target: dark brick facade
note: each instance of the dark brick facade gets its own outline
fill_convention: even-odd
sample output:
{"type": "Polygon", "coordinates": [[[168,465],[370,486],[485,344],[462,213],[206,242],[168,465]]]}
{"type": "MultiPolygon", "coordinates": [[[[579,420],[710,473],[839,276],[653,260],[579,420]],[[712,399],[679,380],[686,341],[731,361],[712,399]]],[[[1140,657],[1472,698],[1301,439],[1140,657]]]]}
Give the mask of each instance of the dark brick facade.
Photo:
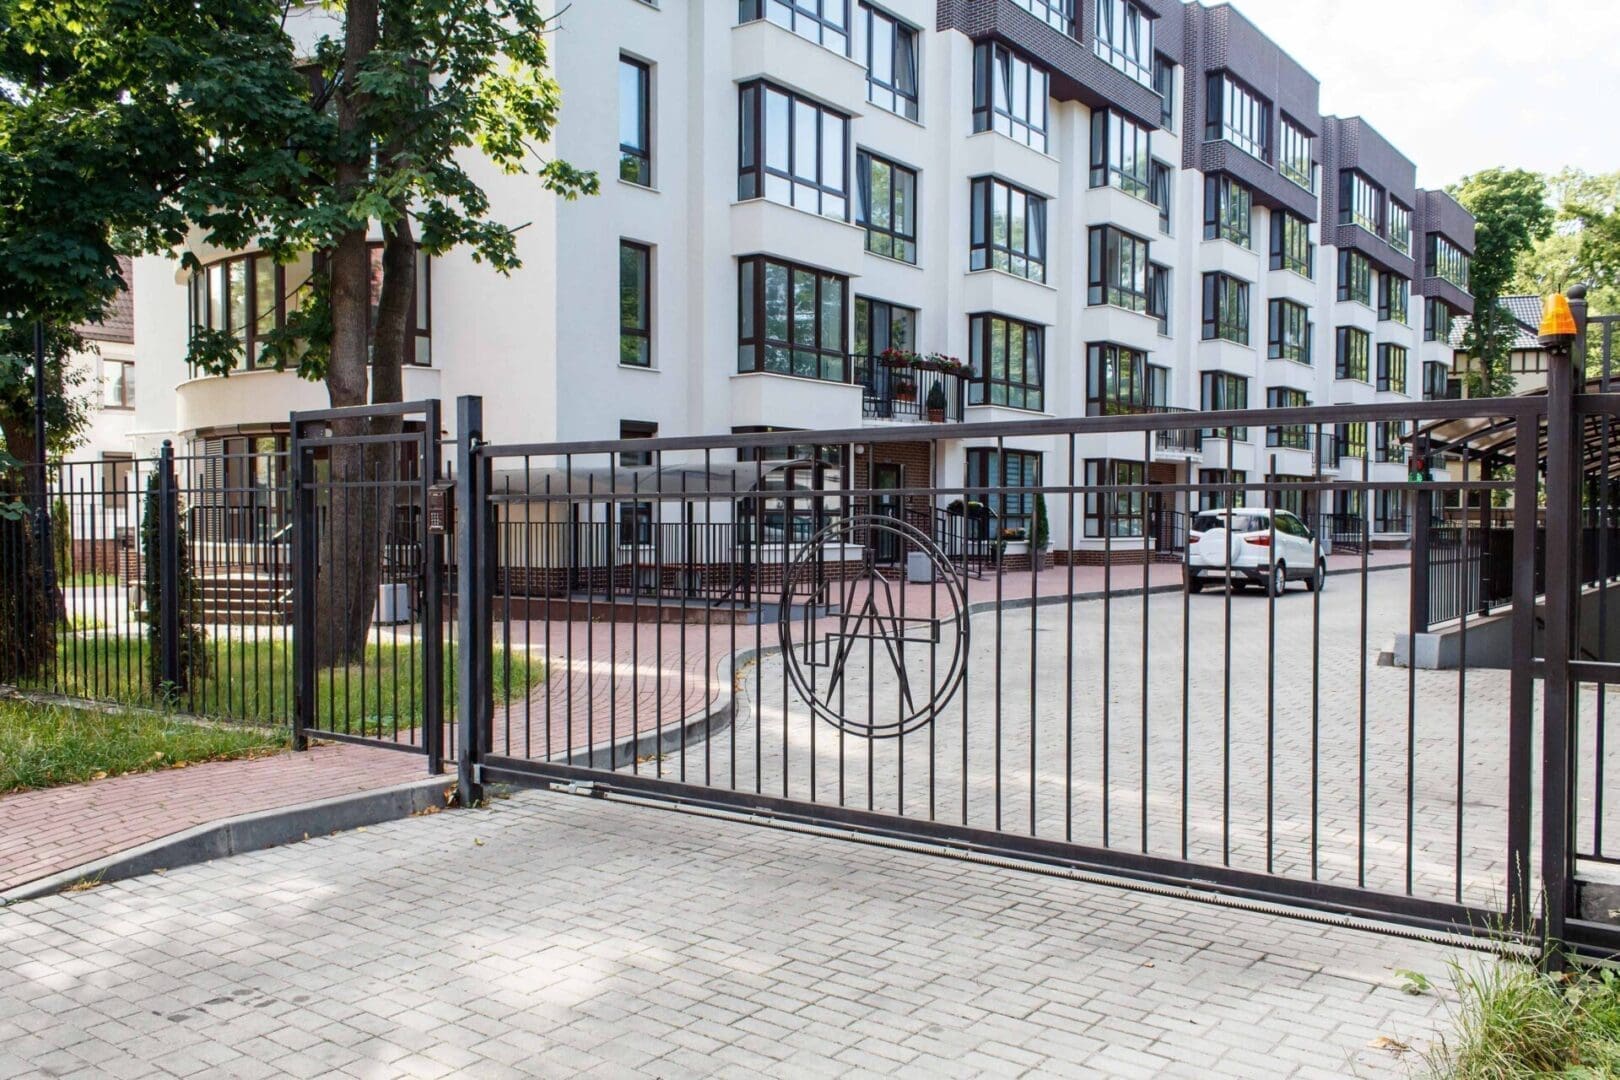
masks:
{"type": "Polygon", "coordinates": [[[1387,196],[1414,212],[1412,244],[1415,252],[1421,241],[1416,227],[1417,197],[1415,165],[1361,118],[1326,117],[1324,121],[1322,188],[1322,217],[1321,242],[1323,247],[1350,248],[1365,254],[1377,268],[1412,280],[1416,271],[1414,259],[1397,251],[1382,237],[1359,226],[1339,224],[1340,173],[1349,170],[1358,171],[1384,190],[1387,196]]]}
{"type": "Polygon", "coordinates": [[[1420,189],[1414,222],[1414,233],[1416,276],[1414,290],[1418,295],[1443,299],[1453,307],[1471,316],[1474,310],[1473,297],[1452,283],[1437,277],[1432,277],[1426,264],[1428,236],[1432,233],[1440,233],[1472,257],[1475,246],[1475,222],[1471,215],[1446,192],[1420,189]]]}

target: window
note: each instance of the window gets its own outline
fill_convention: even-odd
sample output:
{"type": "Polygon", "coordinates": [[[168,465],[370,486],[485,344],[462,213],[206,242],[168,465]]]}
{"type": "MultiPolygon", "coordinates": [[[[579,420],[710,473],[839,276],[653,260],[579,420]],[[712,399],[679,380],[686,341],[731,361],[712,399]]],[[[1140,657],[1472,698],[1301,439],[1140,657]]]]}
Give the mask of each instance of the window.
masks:
{"type": "Polygon", "coordinates": [[[1270,142],[1269,137],[1271,104],[1226,73],[1215,73],[1208,77],[1205,141],[1227,141],[1262,161],[1270,161],[1270,142]]]}
{"type": "Polygon", "coordinates": [[[1280,123],[1278,170],[1282,176],[1308,191],[1315,192],[1315,172],[1312,157],[1312,137],[1302,128],[1285,116],[1280,123]]]}
{"type": "Polygon", "coordinates": [[[1045,282],[1046,222],[1045,199],[995,178],[981,177],[971,182],[972,207],[970,265],[971,270],[995,269],[1038,282],[1045,282]]]}
{"type": "Polygon", "coordinates": [[[1094,226],[1089,229],[1088,304],[1117,306],[1139,312],[1147,311],[1147,274],[1149,247],[1148,241],[1110,226],[1094,226]]]}
{"type": "Polygon", "coordinates": [[[1338,424],[1335,430],[1336,450],[1338,458],[1365,459],[1367,455],[1367,422],[1355,422],[1338,424]]]}
{"type": "Polygon", "coordinates": [[[764,257],[757,256],[739,261],[739,372],[771,372],[832,381],[846,381],[847,280],[842,277],[764,257]]]}
{"type": "Polygon", "coordinates": [[[1057,30],[1073,36],[1074,8],[1075,0],[1014,0],[1018,5],[1057,30]]]}
{"type": "Polygon", "coordinates": [[[1152,86],[1153,40],[1153,20],[1145,11],[1129,0],[1096,0],[1096,54],[1114,67],[1145,86],[1152,86]]]}
{"type": "Polygon", "coordinates": [[[1148,129],[1112,111],[1100,109],[1093,111],[1090,155],[1090,186],[1095,188],[1112,185],[1134,197],[1149,199],[1151,174],[1150,137],[1148,129]]]}
{"type": "Polygon", "coordinates": [[[1249,345],[1249,283],[1218,272],[1203,275],[1203,307],[1202,336],[1204,340],[1222,339],[1244,345],[1249,345]]]}
{"type": "Polygon", "coordinates": [[[108,409],[131,409],[135,407],[134,388],[135,370],[133,361],[110,359],[104,358],[101,362],[102,388],[102,407],[108,409]]]}
{"type": "Polygon", "coordinates": [[[1084,465],[1085,485],[1089,488],[1084,501],[1084,530],[1087,537],[1139,537],[1145,534],[1145,498],[1146,468],[1143,462],[1104,459],[1086,461],[1084,465]],[[1131,487],[1137,490],[1118,490],[1131,487]]]}
{"type": "Polygon", "coordinates": [[[1343,225],[1355,225],[1375,234],[1380,232],[1383,191],[1361,174],[1351,170],[1341,171],[1340,184],[1339,223],[1343,225]]]}
{"type": "Polygon", "coordinates": [[[1388,241],[1395,250],[1403,254],[1411,255],[1411,210],[1392,199],[1388,203],[1388,241]]]}
{"type": "MultiPolygon", "coordinates": [[[[1307,507],[1313,494],[1302,490],[1274,490],[1268,493],[1268,505],[1293,515],[1296,521],[1280,515],[1277,520],[1279,532],[1283,530],[1286,522],[1296,536],[1309,540],[1312,535],[1304,521],[1311,516],[1307,507]]],[[[1272,478],[1273,482],[1291,484],[1311,484],[1315,478],[1307,475],[1276,474],[1272,478]]]]}
{"type": "Polygon", "coordinates": [[[1148,364],[1146,352],[1111,343],[1098,343],[1087,346],[1087,416],[1137,414],[1165,408],[1168,400],[1168,369],[1148,364]]]}
{"type": "Polygon", "coordinates": [[[1409,521],[1406,509],[1406,493],[1399,490],[1381,489],[1374,492],[1374,520],[1372,528],[1374,532],[1385,533],[1405,533],[1409,531],[1409,521]]]}
{"type": "Polygon", "coordinates": [[[1403,443],[1407,433],[1407,424],[1404,420],[1403,421],[1377,422],[1374,426],[1374,461],[1380,463],[1400,463],[1406,460],[1403,443]]]}
{"type": "Polygon", "coordinates": [[[1425,306],[1424,341],[1450,342],[1452,324],[1456,314],[1449,304],[1443,300],[1434,298],[1426,298],[1425,306]]]}
{"type": "MultiPolygon", "coordinates": [[[[1199,493],[1198,504],[1200,511],[1227,509],[1229,501],[1234,508],[1246,505],[1245,486],[1247,482],[1247,472],[1243,470],[1211,469],[1199,469],[1198,474],[1199,493]]],[[[1257,531],[1270,526],[1257,525],[1258,519],[1233,518],[1230,527],[1233,531],[1257,531]],[[1254,530],[1244,528],[1244,524],[1255,524],[1254,530]]],[[[1222,517],[1207,525],[1207,528],[1228,527],[1226,518],[1222,517]]]]}
{"type": "Polygon", "coordinates": [[[1442,362],[1425,362],[1422,366],[1422,374],[1423,384],[1422,389],[1423,399],[1427,401],[1448,399],[1449,366],[1442,362]]]}
{"type": "Polygon", "coordinates": [[[1309,309],[1295,302],[1281,299],[1269,301],[1268,328],[1268,357],[1274,359],[1285,359],[1308,365],[1313,362],[1312,349],[1313,326],[1309,319],[1309,309]]]}
{"type": "Polygon", "coordinates": [[[1159,333],[1168,336],[1170,332],[1171,280],[1171,272],[1169,268],[1150,262],[1148,269],[1148,284],[1147,313],[1157,319],[1159,333]]]}
{"type": "MultiPolygon", "coordinates": [[[[1201,406],[1204,411],[1244,410],[1248,408],[1248,377],[1217,371],[1202,373],[1201,378],[1201,406]]],[[[1248,441],[1249,429],[1245,427],[1233,427],[1231,437],[1234,441],[1248,441]]],[[[1205,438],[1226,438],[1227,428],[1205,429],[1205,438]]]]}
{"type": "MultiPolygon", "coordinates": [[[[1304,450],[1309,448],[1307,425],[1295,424],[1267,427],[1266,446],[1304,450]]],[[[1267,390],[1267,409],[1307,408],[1311,405],[1306,391],[1285,387],[1272,387],[1267,390]]]]}
{"type": "Polygon", "coordinates": [[[1044,407],[1044,350],[1045,328],[992,314],[983,314],[970,317],[969,338],[971,375],[968,403],[974,405],[997,405],[1039,411],[1044,407]]]}
{"type": "Polygon", "coordinates": [[[650,124],[651,112],[650,89],[650,67],[646,64],[622,55],[619,61],[619,84],[620,176],[622,180],[642,186],[652,186],[650,124]]]}
{"type": "Polygon", "coordinates": [[[763,18],[784,27],[805,38],[845,55],[849,54],[849,0],[739,0],[739,24],[763,18]]]}
{"type": "Polygon", "coordinates": [[[1466,292],[1470,287],[1470,257],[1441,234],[1431,233],[1428,238],[1427,264],[1428,274],[1450,282],[1466,292]]]}
{"type": "Polygon", "coordinates": [[[1309,223],[1304,219],[1286,211],[1278,210],[1271,213],[1271,268],[1275,270],[1289,270],[1308,278],[1314,277],[1314,247],[1311,242],[1309,223]]]}
{"type": "Polygon", "coordinates": [[[1352,327],[1341,327],[1336,330],[1336,356],[1335,379],[1369,381],[1369,361],[1370,337],[1366,331],[1352,327]]]}
{"type": "Polygon", "coordinates": [[[848,219],[847,145],[848,117],[761,80],[740,87],[739,199],[763,198],[826,216],[848,219]]]}
{"type": "Polygon", "coordinates": [[[867,100],[878,107],[913,120],[919,116],[918,55],[918,34],[916,29],[876,9],[862,5],[867,31],[867,100]]]}
{"type": "Polygon", "coordinates": [[[1175,132],[1174,99],[1175,75],[1176,65],[1162,56],[1156,55],[1153,64],[1153,87],[1161,98],[1160,126],[1167,132],[1175,132]]]}
{"type": "Polygon", "coordinates": [[[644,244],[621,240],[620,245],[620,346],[619,363],[643,368],[651,366],[650,333],[651,309],[651,276],[650,271],[651,249],[644,244]]]}
{"type": "Polygon", "coordinates": [[[1026,492],[1010,493],[1007,488],[1040,487],[1042,455],[1038,453],[988,448],[973,448],[966,451],[966,484],[969,500],[981,502],[990,510],[1001,531],[1001,537],[1009,539],[1024,539],[1029,536],[1034,516],[1035,494],[1026,492]]]}
{"type": "Polygon", "coordinates": [[[1407,279],[1391,273],[1386,272],[1379,275],[1379,300],[1378,311],[1380,320],[1408,323],[1408,315],[1410,283],[1407,279]]]}
{"type": "Polygon", "coordinates": [[[1379,344],[1377,352],[1377,373],[1376,390],[1389,391],[1404,394],[1408,392],[1407,369],[1408,350],[1402,346],[1387,344],[1379,344]]]}
{"type": "MultiPolygon", "coordinates": [[[[658,425],[652,422],[621,420],[619,427],[619,439],[624,440],[657,438],[658,425]]],[[[654,451],[620,451],[619,464],[624,467],[641,467],[652,466],[654,459],[654,451]]]]}
{"type": "Polygon", "coordinates": [[[1169,165],[1157,160],[1152,160],[1149,167],[1149,200],[1159,209],[1159,230],[1168,236],[1171,232],[1172,202],[1172,169],[1169,165]]]}
{"type": "Polygon", "coordinates": [[[917,176],[915,171],[860,150],[857,155],[857,196],[856,221],[866,229],[866,248],[873,253],[914,264],[917,260],[916,198],[917,176]]]}
{"type": "Polygon", "coordinates": [[[891,348],[915,352],[917,310],[864,297],[856,296],[855,303],[854,353],[859,356],[876,357],[891,348]]]}
{"type": "Polygon", "coordinates": [[[1338,301],[1357,302],[1370,306],[1372,302],[1372,272],[1370,263],[1366,256],[1348,248],[1339,250],[1337,296],[1338,301]]]}
{"type": "Polygon", "coordinates": [[[1031,63],[999,43],[981,42],[974,47],[974,132],[993,130],[1044,153],[1047,149],[1048,74],[1045,70],[1031,63]]]}
{"type": "Polygon", "coordinates": [[[102,457],[102,505],[104,509],[122,511],[127,507],[129,498],[134,494],[134,460],[132,454],[117,452],[103,452],[102,457]]]}
{"type": "Polygon", "coordinates": [[[1224,239],[1245,247],[1252,245],[1252,192],[1229,176],[1219,174],[1206,177],[1204,232],[1205,239],[1224,239]]]}

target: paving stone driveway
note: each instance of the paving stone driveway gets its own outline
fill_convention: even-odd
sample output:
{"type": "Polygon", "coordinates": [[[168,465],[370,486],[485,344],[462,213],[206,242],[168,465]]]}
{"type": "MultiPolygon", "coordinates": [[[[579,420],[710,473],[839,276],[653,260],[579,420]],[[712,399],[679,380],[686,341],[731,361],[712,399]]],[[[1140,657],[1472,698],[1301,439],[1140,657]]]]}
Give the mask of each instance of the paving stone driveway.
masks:
{"type": "Polygon", "coordinates": [[[1430,944],[851,842],[548,792],[522,792],[486,811],[446,812],[0,909],[0,1076],[551,1076],[846,1075],[1330,1076],[1407,1074],[1415,1060],[1368,1046],[1381,1036],[1421,1046],[1444,1021],[1444,1003],[1397,989],[1396,966],[1440,975],[1453,952],[1430,944]]]}

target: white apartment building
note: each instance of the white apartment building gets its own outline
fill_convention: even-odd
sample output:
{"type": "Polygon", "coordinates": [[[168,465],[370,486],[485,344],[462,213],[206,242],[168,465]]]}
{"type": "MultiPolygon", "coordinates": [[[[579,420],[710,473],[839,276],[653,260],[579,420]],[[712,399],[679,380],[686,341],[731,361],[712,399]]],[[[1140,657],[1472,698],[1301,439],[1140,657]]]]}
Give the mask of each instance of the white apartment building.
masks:
{"type": "MultiPolygon", "coordinates": [[[[1170,410],[1352,403],[1444,396],[1450,318],[1472,310],[1466,287],[1473,222],[1448,196],[1416,189],[1414,166],[1362,120],[1320,116],[1317,81],[1229,5],[1137,0],[595,0],[567,7],[550,42],[565,105],[552,152],[603,177],[599,196],[562,203],[530,179],[483,171],[496,219],[516,225],[523,268],[504,278],[459,252],[426,262],[417,302],[418,364],[405,372],[406,398],[484,395],[488,437],[501,442],[913,425],[916,442],[880,445],[855,471],[875,486],[1067,483],[1069,437],[1008,438],[1004,446],[935,436],[937,418],[988,421],[1170,410]],[[888,350],[960,358],[966,376],[938,363],[895,369],[879,358],[888,350]]],[[[198,251],[206,270],[188,281],[172,259],[138,258],[133,269],[136,382],[128,430],[96,451],[151,453],[165,437],[207,452],[277,447],[291,409],[324,407],[325,387],[251,365],[254,332],[293,297],[309,263],[278,267],[250,252],[198,251]],[[239,334],[248,366],[227,377],[192,377],[183,360],[193,320],[239,334]]],[[[1349,424],[1319,444],[1313,432],[1255,428],[1205,437],[1084,436],[1075,442],[1075,482],[1190,483],[1312,477],[1318,468],[1395,482],[1407,474],[1399,433],[1349,424]]],[[[1185,500],[1123,496],[1051,519],[1053,548],[1085,558],[1158,549],[1185,500]]],[[[1403,495],[1350,500],[1310,511],[1360,521],[1390,543],[1407,533],[1403,495]]],[[[991,497],[1004,528],[1031,530],[1033,500],[991,497]]],[[[293,32],[311,35],[319,13],[296,16],[293,32]]]]}

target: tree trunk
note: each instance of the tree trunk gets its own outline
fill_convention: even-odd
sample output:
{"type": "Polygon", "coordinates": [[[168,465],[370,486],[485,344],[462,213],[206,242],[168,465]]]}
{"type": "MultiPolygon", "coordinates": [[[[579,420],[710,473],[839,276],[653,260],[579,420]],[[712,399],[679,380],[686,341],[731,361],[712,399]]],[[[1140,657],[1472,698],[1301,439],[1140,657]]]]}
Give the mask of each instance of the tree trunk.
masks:
{"type": "Polygon", "coordinates": [[[53,608],[60,608],[60,589],[53,596],[46,593],[42,550],[37,537],[40,509],[45,505],[44,478],[35,464],[36,444],[32,417],[0,416],[0,428],[8,454],[25,464],[23,469],[0,474],[0,502],[19,501],[29,508],[24,518],[0,517],[0,682],[24,684],[47,676],[55,662],[56,640],[51,618],[53,608]]]}

